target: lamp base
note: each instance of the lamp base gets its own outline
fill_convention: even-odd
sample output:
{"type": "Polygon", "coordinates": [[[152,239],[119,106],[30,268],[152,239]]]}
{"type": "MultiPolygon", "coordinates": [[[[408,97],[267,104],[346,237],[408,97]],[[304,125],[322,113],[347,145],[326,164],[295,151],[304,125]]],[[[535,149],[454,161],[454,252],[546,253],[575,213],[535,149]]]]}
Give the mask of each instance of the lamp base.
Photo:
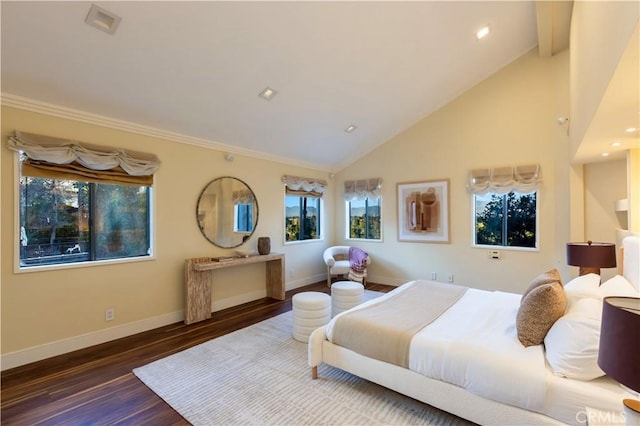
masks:
{"type": "Polygon", "coordinates": [[[579,274],[580,276],[585,275],[590,273],[594,273],[595,274],[600,275],[600,268],[592,267],[580,267],[579,270],[579,274]]]}
{"type": "Polygon", "coordinates": [[[640,402],[639,400],[629,399],[623,399],[623,404],[628,408],[636,412],[636,413],[640,413],[640,402]]]}

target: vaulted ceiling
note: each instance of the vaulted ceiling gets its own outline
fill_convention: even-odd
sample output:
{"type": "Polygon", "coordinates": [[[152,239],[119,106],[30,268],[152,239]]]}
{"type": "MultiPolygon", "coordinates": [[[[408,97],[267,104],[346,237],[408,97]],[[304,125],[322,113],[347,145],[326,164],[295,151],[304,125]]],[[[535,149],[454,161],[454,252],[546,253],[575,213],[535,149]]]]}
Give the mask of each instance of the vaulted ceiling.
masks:
{"type": "Polygon", "coordinates": [[[552,21],[563,13],[541,10],[534,1],[401,2],[101,2],[97,5],[122,19],[112,35],[84,23],[92,3],[80,1],[66,2],[2,2],[2,102],[7,105],[27,104],[43,110],[82,111],[88,120],[104,116],[136,131],[147,132],[188,143],[210,146],[232,153],[259,156],[330,171],[343,168],[484,79],[538,44],[539,33],[541,55],[562,49],[562,38],[552,31],[569,36],[566,16],[563,30],[552,21]],[[475,31],[488,24],[492,31],[484,40],[476,40],[475,31]],[[277,92],[270,102],[257,96],[268,86],[277,92]],[[356,128],[351,133],[344,130],[353,124],[356,128]]]}

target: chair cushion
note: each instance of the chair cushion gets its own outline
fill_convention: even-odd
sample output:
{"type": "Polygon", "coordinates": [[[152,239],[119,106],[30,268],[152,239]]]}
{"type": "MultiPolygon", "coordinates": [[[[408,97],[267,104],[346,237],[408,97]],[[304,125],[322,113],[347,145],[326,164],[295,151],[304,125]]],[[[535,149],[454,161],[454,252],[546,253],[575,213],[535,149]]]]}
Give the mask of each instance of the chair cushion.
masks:
{"type": "Polygon", "coordinates": [[[350,265],[349,260],[339,260],[335,262],[335,263],[330,269],[330,273],[333,274],[346,274],[348,273],[350,269],[350,265]]]}

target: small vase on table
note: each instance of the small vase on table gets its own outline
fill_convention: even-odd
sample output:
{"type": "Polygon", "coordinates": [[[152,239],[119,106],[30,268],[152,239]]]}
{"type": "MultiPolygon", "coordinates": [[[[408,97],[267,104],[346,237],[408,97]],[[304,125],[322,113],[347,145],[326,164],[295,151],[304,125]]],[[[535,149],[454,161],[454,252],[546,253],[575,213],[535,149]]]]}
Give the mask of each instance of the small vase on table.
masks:
{"type": "Polygon", "coordinates": [[[261,255],[266,255],[270,253],[270,238],[268,237],[259,237],[258,240],[258,253],[261,255]]]}

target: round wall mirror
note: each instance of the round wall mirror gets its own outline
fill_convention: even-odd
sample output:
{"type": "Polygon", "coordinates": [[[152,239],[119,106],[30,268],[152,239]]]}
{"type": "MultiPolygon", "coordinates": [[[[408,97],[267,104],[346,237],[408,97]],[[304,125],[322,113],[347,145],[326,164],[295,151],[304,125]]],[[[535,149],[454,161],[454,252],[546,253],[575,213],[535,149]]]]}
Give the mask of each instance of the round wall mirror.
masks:
{"type": "Polygon", "coordinates": [[[206,239],[215,245],[222,248],[233,248],[241,245],[250,238],[256,227],[258,219],[258,204],[255,195],[249,186],[241,180],[233,177],[224,176],[216,179],[207,184],[200,194],[197,202],[196,217],[199,228],[206,239]]]}

